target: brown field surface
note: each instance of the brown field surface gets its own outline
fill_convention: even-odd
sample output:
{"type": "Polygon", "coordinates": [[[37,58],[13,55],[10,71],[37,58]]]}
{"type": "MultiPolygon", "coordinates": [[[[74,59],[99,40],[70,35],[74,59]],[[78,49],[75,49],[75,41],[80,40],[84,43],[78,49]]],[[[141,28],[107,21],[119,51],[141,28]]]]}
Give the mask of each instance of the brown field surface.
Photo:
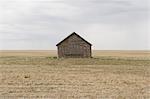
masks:
{"type": "MultiPolygon", "coordinates": [[[[127,57],[150,57],[150,51],[143,51],[145,50],[141,51],[135,51],[137,50],[133,51],[135,50],[132,51],[128,50],[130,51],[122,50],[123,51],[117,50],[94,50],[92,53],[94,57],[105,56],[112,56],[127,57]]],[[[0,56],[57,56],[57,51],[55,50],[0,50],[0,56]]]]}
{"type": "Polygon", "coordinates": [[[49,51],[0,51],[0,99],[150,99],[150,51],[99,51],[97,50],[93,51],[93,58],[89,59],[83,59],[79,58],[73,59],[57,59],[56,56],[57,56],[56,51],[53,50],[49,51]]]}

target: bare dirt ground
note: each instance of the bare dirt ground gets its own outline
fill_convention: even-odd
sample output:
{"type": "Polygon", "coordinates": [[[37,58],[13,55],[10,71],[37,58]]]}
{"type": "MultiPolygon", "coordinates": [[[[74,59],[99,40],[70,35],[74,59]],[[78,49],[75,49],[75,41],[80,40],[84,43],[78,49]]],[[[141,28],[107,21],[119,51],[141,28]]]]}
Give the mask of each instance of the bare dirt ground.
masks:
{"type": "Polygon", "coordinates": [[[94,58],[90,59],[58,59],[54,56],[56,56],[56,51],[1,51],[0,54],[0,99],[150,99],[150,55],[148,51],[119,51],[93,51],[94,58]]]}

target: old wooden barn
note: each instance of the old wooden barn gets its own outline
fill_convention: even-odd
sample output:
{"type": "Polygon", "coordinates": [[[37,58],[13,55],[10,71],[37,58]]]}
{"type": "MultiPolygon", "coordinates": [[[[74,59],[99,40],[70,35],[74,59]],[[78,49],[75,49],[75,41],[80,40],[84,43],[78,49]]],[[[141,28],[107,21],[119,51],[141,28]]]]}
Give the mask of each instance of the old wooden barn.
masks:
{"type": "Polygon", "coordinates": [[[61,58],[91,58],[92,54],[91,48],[92,44],[87,41],[77,34],[78,33],[73,32],[72,34],[67,37],[59,43],[56,45],[58,49],[58,57],[61,58]]]}

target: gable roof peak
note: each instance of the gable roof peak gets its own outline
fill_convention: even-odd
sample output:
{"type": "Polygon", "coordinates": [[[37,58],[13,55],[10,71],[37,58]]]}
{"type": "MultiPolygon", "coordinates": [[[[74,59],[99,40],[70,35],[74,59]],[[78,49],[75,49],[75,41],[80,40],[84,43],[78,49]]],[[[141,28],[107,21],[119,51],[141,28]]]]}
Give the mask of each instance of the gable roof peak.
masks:
{"type": "Polygon", "coordinates": [[[76,32],[72,32],[71,35],[73,34],[77,34],[78,35],[76,32]]]}
{"type": "Polygon", "coordinates": [[[75,32],[72,33],[60,42],[55,46],[57,46],[67,39],[73,35],[76,35],[77,36],[87,43],[92,46],[92,44],[87,41],[75,32]]]}

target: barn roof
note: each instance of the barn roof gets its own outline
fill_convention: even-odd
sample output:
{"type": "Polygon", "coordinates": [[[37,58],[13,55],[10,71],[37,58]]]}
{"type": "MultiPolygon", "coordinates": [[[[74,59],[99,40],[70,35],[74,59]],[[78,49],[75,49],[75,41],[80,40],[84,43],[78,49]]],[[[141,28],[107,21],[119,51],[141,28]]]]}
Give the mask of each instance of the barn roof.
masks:
{"type": "Polygon", "coordinates": [[[63,42],[69,38],[73,35],[75,35],[82,39],[84,41],[88,44],[92,46],[92,44],[87,41],[79,35],[76,33],[74,32],[60,42],[55,46],[57,46],[61,44],[63,42]]]}

